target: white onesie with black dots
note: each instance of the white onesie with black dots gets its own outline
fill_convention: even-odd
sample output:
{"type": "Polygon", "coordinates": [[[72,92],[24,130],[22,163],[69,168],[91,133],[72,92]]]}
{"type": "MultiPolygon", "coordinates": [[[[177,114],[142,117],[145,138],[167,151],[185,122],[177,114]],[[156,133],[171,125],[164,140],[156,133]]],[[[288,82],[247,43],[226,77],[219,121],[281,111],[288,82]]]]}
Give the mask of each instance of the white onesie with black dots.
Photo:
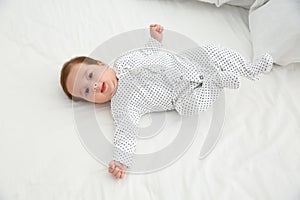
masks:
{"type": "Polygon", "coordinates": [[[253,80],[258,79],[261,73],[268,71],[272,68],[273,62],[272,57],[266,53],[254,64],[250,63],[238,53],[228,48],[223,47],[219,45],[206,45],[176,53],[163,49],[161,43],[151,37],[145,48],[137,49],[127,52],[114,60],[113,70],[115,70],[118,81],[117,91],[111,100],[111,110],[116,128],[114,138],[113,159],[129,167],[132,163],[133,158],[136,148],[137,136],[139,129],[138,125],[141,117],[146,113],[173,110],[175,109],[180,115],[193,115],[206,110],[214,103],[218,96],[224,88],[230,88],[235,89],[239,87],[240,83],[240,75],[253,80]]]}

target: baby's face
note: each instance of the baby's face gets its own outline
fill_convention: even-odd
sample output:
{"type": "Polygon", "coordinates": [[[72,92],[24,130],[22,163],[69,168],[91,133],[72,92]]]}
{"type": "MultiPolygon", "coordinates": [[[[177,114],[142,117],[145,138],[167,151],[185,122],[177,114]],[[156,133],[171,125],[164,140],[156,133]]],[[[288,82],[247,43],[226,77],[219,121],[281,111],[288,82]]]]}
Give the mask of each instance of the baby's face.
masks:
{"type": "Polygon", "coordinates": [[[115,93],[117,88],[117,83],[118,79],[117,78],[114,70],[108,67],[108,65],[99,63],[98,65],[77,64],[73,66],[70,72],[66,81],[66,85],[68,90],[73,96],[82,98],[90,102],[97,103],[103,103],[109,101],[115,93]]]}

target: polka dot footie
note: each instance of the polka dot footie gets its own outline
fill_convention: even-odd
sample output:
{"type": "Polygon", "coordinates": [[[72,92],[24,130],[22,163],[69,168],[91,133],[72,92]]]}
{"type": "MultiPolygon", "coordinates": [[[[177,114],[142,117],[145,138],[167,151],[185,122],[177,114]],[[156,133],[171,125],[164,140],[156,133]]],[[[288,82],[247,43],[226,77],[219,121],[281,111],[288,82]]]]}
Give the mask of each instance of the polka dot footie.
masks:
{"type": "Polygon", "coordinates": [[[240,87],[240,76],[255,80],[260,74],[269,70],[272,66],[272,57],[268,54],[263,55],[262,58],[253,64],[248,61],[238,53],[228,48],[223,47],[219,45],[205,45],[175,53],[162,48],[162,44],[151,37],[144,48],[132,50],[123,54],[114,60],[113,68],[119,80],[118,83],[117,91],[111,100],[111,111],[116,127],[114,138],[113,159],[129,167],[132,163],[134,153],[136,149],[138,126],[141,117],[146,113],[171,110],[175,110],[182,115],[193,115],[206,110],[213,104],[223,89],[228,88],[235,89],[240,87]]]}

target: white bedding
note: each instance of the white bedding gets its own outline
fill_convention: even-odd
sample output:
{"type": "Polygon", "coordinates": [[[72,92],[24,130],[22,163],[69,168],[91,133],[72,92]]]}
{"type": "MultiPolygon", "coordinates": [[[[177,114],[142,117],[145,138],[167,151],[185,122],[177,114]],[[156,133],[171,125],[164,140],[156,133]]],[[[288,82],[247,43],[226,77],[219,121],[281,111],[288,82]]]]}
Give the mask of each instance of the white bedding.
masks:
{"type": "MultiPolygon", "coordinates": [[[[158,23],[171,30],[184,34],[200,44],[211,42],[218,43],[236,50],[249,59],[252,59],[252,45],[247,21],[248,11],[244,9],[225,5],[219,8],[196,1],[103,0],[99,1],[31,1],[0,1],[0,45],[1,63],[0,72],[1,76],[0,155],[0,200],[19,199],[41,200],[52,199],[215,199],[296,200],[300,199],[300,149],[299,145],[300,93],[300,67],[295,64],[284,68],[276,66],[268,75],[255,82],[243,79],[242,86],[239,90],[226,90],[226,115],[222,137],[213,152],[203,160],[198,159],[200,148],[206,131],[199,132],[199,136],[182,158],[169,167],[154,173],[138,175],[128,174],[124,180],[116,180],[107,171],[107,167],[99,163],[86,151],[77,135],[73,115],[72,104],[63,93],[59,83],[59,75],[62,63],[74,56],[88,55],[99,45],[111,37],[126,31],[146,27],[151,23],[158,23]]],[[[170,138],[163,137],[161,144],[167,144],[170,138]]]]}
{"type": "Polygon", "coordinates": [[[249,26],[253,45],[254,59],[259,58],[261,54],[265,52],[269,52],[273,57],[275,63],[284,66],[293,63],[300,63],[300,0],[256,0],[255,4],[251,8],[249,16],[249,26]]]}

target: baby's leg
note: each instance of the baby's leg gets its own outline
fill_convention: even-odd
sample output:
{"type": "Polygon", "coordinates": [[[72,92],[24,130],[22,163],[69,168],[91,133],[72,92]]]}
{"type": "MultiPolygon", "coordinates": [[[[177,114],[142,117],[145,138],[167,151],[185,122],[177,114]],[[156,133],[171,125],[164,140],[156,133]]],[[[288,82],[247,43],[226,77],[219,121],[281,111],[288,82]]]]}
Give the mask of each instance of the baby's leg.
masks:
{"type": "Polygon", "coordinates": [[[258,76],[262,73],[270,71],[273,65],[273,61],[272,57],[268,54],[264,54],[261,58],[254,63],[250,62],[237,52],[233,51],[232,49],[228,48],[218,45],[206,45],[204,47],[212,59],[212,62],[214,62],[215,66],[221,70],[222,71],[227,71],[232,72],[238,75],[240,75],[253,80],[258,79],[258,76]]]}

